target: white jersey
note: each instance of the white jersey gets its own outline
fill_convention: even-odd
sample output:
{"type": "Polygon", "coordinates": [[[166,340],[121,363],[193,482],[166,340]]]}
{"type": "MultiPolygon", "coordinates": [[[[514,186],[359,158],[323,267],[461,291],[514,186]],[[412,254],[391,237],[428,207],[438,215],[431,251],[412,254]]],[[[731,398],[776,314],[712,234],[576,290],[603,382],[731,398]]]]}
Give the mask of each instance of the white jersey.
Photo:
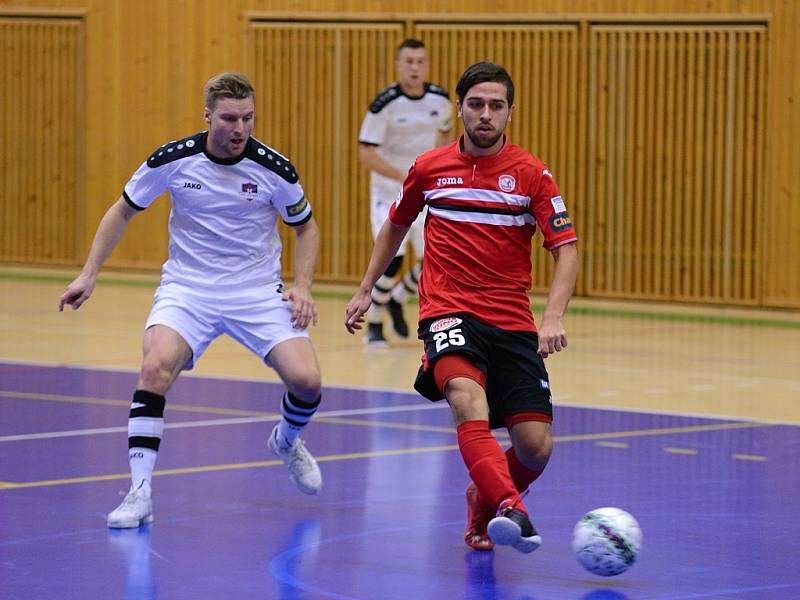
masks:
{"type": "Polygon", "coordinates": [[[282,246],[276,225],[279,214],[285,224],[297,226],[311,218],[311,210],[293,166],[284,156],[253,138],[249,138],[242,156],[228,160],[217,159],[206,152],[207,131],[165,144],[151,155],[139,168],[125,186],[123,196],[132,207],[143,210],[165,191],[169,192],[172,204],[169,220],[169,256],[162,269],[162,285],[176,283],[202,289],[235,290],[243,286],[257,286],[280,282],[282,246]]]}
{"type": "MultiPolygon", "coordinates": [[[[398,82],[379,93],[370,106],[361,126],[359,137],[361,143],[377,146],[377,153],[391,166],[405,174],[417,156],[435,147],[438,132],[449,132],[452,127],[452,108],[447,91],[433,84],[425,83],[423,95],[415,98],[407,96],[402,90],[398,82]]],[[[370,178],[371,199],[390,203],[395,200],[402,188],[403,183],[371,171],[370,178]]]]}

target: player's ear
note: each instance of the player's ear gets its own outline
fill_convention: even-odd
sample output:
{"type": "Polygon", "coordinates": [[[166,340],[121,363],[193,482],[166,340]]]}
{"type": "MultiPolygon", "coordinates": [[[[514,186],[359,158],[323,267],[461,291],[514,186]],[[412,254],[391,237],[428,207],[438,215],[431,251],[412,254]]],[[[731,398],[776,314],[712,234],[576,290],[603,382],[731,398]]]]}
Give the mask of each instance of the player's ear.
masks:
{"type": "Polygon", "coordinates": [[[456,100],[456,102],[457,114],[458,118],[462,118],[463,114],[462,113],[462,106],[459,100],[456,100]]]}
{"type": "Polygon", "coordinates": [[[211,112],[209,108],[205,106],[204,111],[204,119],[206,123],[210,125],[210,120],[211,112]]]}

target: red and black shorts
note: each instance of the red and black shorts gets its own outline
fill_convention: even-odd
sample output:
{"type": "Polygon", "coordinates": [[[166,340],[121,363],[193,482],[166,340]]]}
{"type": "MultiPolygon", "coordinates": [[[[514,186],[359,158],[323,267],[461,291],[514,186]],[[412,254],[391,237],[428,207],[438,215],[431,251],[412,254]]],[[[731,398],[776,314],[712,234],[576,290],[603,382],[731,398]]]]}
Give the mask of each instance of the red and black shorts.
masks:
{"type": "Polygon", "coordinates": [[[538,353],[538,336],[535,332],[503,330],[484,323],[469,315],[458,313],[424,320],[419,324],[418,336],[424,343],[424,356],[414,386],[420,394],[432,401],[438,401],[444,398],[443,392],[438,388],[433,375],[433,364],[444,355],[454,353],[465,356],[485,375],[486,382],[485,387],[490,412],[490,427],[494,429],[504,427],[509,416],[521,413],[537,413],[546,421],[552,421],[552,405],[548,374],[543,360],[538,353]]]}

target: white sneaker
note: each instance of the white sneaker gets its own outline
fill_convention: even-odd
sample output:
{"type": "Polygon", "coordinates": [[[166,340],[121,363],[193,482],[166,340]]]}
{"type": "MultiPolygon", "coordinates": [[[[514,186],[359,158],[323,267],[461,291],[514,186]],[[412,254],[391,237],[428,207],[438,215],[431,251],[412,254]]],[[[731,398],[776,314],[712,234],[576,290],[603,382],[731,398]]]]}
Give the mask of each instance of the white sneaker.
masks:
{"type": "Polygon", "coordinates": [[[277,456],[281,458],[290,471],[290,478],[302,493],[309,494],[316,494],[322,488],[322,478],[320,469],[315,459],[305,447],[304,442],[298,438],[292,447],[287,448],[281,447],[277,440],[278,426],[275,426],[268,440],[268,445],[277,456]]]}
{"type": "Polygon", "coordinates": [[[130,490],[120,505],[107,516],[107,526],[110,528],[136,528],[143,524],[152,523],[154,519],[152,511],[152,502],[150,497],[145,494],[141,489],[130,490]]]}

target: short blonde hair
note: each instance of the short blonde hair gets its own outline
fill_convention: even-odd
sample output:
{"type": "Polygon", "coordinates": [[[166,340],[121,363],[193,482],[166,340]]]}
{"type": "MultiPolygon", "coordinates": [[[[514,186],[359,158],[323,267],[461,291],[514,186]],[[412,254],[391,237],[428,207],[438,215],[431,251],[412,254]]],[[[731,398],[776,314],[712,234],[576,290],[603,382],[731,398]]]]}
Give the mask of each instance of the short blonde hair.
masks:
{"type": "Polygon", "coordinates": [[[209,110],[213,110],[218,100],[225,98],[243,99],[252,98],[255,100],[255,90],[249,80],[244,74],[236,72],[223,72],[209,79],[204,88],[205,100],[205,105],[209,110]]]}

